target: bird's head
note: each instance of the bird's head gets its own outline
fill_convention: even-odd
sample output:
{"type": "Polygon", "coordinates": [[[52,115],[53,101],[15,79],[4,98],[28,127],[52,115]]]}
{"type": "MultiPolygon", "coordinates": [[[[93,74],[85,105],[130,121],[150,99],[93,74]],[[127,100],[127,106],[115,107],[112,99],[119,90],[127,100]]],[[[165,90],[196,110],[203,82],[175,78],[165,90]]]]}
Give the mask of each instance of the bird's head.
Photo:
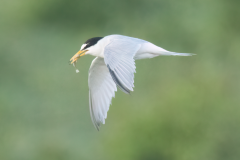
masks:
{"type": "Polygon", "coordinates": [[[79,51],[70,59],[70,63],[75,65],[75,64],[80,57],[86,55],[86,54],[90,54],[93,53],[96,48],[95,46],[99,40],[103,38],[104,37],[93,37],[95,38],[91,38],[86,41],[81,47],[79,51]]]}

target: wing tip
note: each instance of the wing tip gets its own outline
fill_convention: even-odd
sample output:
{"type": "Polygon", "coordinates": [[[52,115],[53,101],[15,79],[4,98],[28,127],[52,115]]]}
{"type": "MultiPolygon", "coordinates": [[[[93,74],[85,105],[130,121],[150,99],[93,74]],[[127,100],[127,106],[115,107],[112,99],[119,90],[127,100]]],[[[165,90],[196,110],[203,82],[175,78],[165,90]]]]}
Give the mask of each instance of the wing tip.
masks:
{"type": "Polygon", "coordinates": [[[97,130],[98,131],[99,131],[100,125],[100,123],[96,120],[92,107],[92,103],[91,92],[89,89],[89,103],[90,115],[92,122],[94,126],[97,130]]]}
{"type": "Polygon", "coordinates": [[[93,122],[94,126],[98,132],[99,130],[100,132],[100,123],[96,122],[93,122]]]}

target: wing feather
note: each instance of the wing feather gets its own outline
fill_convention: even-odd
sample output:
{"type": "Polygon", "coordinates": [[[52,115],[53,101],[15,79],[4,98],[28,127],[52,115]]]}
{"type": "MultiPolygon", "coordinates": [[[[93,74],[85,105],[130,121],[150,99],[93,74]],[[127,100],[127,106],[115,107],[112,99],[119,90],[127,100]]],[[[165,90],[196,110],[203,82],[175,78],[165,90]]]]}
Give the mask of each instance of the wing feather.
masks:
{"type": "Polygon", "coordinates": [[[113,70],[108,66],[107,66],[109,70],[111,76],[113,80],[120,89],[124,92],[128,94],[130,93],[130,90],[121,83],[113,70]]]}
{"type": "Polygon", "coordinates": [[[116,93],[117,89],[116,85],[113,80],[106,65],[105,66],[104,60],[103,58],[97,57],[92,62],[91,66],[89,70],[89,77],[88,81],[89,89],[89,106],[91,118],[94,125],[97,130],[99,130],[100,124],[101,123],[105,124],[105,120],[107,117],[107,112],[111,103],[112,98],[115,96],[115,91],[116,93]]]}
{"type": "Polygon", "coordinates": [[[116,36],[105,48],[104,51],[104,60],[114,81],[120,89],[124,92],[129,94],[131,90],[132,91],[133,91],[134,83],[134,75],[136,67],[135,66],[134,56],[141,46],[140,40],[129,37],[116,36]]]}

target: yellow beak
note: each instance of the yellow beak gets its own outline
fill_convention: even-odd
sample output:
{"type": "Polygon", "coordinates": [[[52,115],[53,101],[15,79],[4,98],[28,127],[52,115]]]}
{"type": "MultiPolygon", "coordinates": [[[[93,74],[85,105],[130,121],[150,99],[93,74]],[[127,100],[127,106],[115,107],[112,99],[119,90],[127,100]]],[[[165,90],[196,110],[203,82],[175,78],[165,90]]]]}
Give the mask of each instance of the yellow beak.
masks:
{"type": "Polygon", "coordinates": [[[77,61],[80,57],[80,56],[84,56],[85,54],[85,52],[89,51],[87,50],[82,50],[78,51],[70,60],[71,65],[72,64],[77,61]]]}

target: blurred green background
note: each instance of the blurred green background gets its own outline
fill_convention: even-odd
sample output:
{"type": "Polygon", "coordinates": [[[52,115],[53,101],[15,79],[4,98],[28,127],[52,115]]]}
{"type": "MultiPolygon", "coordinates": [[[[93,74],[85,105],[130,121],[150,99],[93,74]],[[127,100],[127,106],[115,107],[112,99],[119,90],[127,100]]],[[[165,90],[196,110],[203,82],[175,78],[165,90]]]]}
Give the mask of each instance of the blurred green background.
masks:
{"type": "Polygon", "coordinates": [[[0,160],[135,160],[240,160],[240,154],[240,19],[240,0],[183,0],[179,1],[173,0],[82,0],[43,0],[39,1],[25,0],[1,0],[0,5],[0,138],[0,160]],[[195,57],[159,57],[152,59],[141,60],[136,62],[137,68],[135,76],[135,89],[130,96],[119,91],[113,100],[106,122],[98,132],[92,124],[88,107],[88,70],[91,62],[94,57],[86,56],[80,59],[77,65],[81,73],[76,74],[74,68],[68,64],[69,59],[78,51],[80,47],[87,39],[98,36],[105,36],[112,34],[120,34],[144,39],[171,51],[187,53],[197,53],[195,57]]]}

